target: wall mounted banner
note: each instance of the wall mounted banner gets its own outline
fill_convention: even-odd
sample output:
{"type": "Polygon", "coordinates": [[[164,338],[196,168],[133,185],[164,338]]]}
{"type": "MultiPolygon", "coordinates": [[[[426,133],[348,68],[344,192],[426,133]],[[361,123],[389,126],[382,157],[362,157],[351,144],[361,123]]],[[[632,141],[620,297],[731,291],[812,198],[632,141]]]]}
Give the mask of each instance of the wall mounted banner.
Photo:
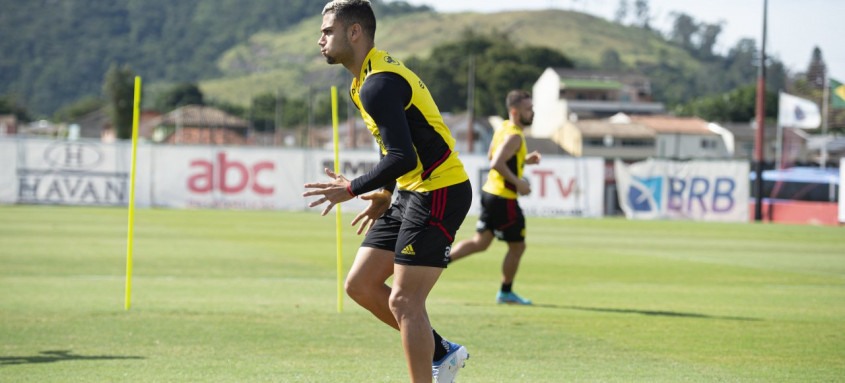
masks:
{"type": "MultiPolygon", "coordinates": [[[[302,198],[306,182],[327,182],[325,168],[333,169],[333,151],[254,147],[162,145],[142,144],[138,146],[136,177],[136,207],[237,209],[309,210],[307,205],[316,198],[302,198]]],[[[26,139],[0,139],[0,203],[127,206],[132,146],[124,142],[75,141],[26,139]]],[[[541,164],[526,166],[524,174],[531,184],[532,193],[519,199],[526,216],[599,217],[603,215],[604,191],[604,161],[599,158],[576,158],[545,156],[541,164]]],[[[376,150],[352,150],[340,153],[340,173],[350,180],[371,171],[380,160],[376,150]]],[[[471,214],[480,214],[480,191],[489,171],[489,161],[486,156],[461,155],[473,187],[474,197],[470,210],[471,214]]],[[[358,213],[370,203],[358,198],[344,203],[344,213],[358,213]]],[[[319,213],[322,208],[309,209],[319,213]]]]}
{"type": "Polygon", "coordinates": [[[297,150],[282,150],[230,147],[188,146],[181,147],[157,146],[152,161],[152,206],[183,208],[252,209],[303,209],[305,202],[301,196],[306,160],[305,152],[297,150]]]}
{"type": "Polygon", "coordinates": [[[118,206],[128,204],[128,196],[131,146],[112,144],[106,145],[93,141],[18,140],[15,145],[17,157],[13,164],[15,171],[14,185],[17,203],[32,204],[92,205],[118,206]]]}
{"type": "Polygon", "coordinates": [[[17,202],[18,188],[18,184],[16,172],[17,168],[17,142],[12,140],[0,140],[0,204],[12,204],[17,202]]]}
{"type": "Polygon", "coordinates": [[[748,208],[749,200],[749,164],[744,162],[722,161],[701,161],[679,162],[660,160],[649,160],[628,165],[618,160],[615,164],[615,171],[618,188],[620,206],[628,219],[685,219],[690,220],[747,222],[749,218],[748,208]]]}
{"type": "MultiPolygon", "coordinates": [[[[519,203],[526,216],[598,217],[603,216],[604,192],[604,160],[600,158],[568,158],[545,156],[539,165],[526,165],[522,175],[530,182],[532,192],[528,196],[519,196],[519,203]]],[[[477,168],[485,181],[489,168],[489,163],[485,162],[482,168],[477,168]]],[[[483,180],[475,190],[476,194],[480,193],[483,180]]]]}

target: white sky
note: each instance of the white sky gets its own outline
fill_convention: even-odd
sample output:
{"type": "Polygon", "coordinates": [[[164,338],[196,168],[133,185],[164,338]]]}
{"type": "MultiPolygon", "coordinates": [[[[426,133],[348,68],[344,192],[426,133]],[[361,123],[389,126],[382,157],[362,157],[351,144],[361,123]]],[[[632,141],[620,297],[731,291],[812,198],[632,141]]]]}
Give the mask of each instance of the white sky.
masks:
{"type": "MultiPolygon", "coordinates": [[[[779,58],[792,73],[807,71],[814,47],[820,47],[830,76],[845,83],[845,4],[845,0],[768,0],[767,55],[779,58]]],[[[763,0],[649,0],[653,26],[663,32],[671,30],[671,12],[681,12],[691,15],[697,22],[716,23],[723,20],[723,29],[716,48],[717,52],[724,53],[741,38],[753,38],[760,44],[762,40],[763,0]]],[[[530,10],[554,8],[579,11],[592,14],[612,20],[620,0],[407,0],[412,5],[428,5],[441,12],[458,12],[462,11],[491,12],[510,10],[530,10]]],[[[633,0],[628,0],[629,16],[633,14],[633,0]]]]}

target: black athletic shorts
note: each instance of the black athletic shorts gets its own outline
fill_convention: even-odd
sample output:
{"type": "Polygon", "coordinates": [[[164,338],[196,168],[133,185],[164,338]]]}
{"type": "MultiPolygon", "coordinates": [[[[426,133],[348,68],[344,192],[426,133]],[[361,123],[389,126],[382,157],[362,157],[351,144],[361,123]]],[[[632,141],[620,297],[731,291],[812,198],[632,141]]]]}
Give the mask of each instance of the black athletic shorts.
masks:
{"type": "Polygon", "coordinates": [[[368,232],[361,246],[393,251],[395,255],[394,261],[396,264],[445,268],[448,262],[448,257],[456,232],[466,217],[472,201],[472,193],[470,181],[423,193],[400,190],[396,199],[383,216],[379,218],[368,232]]]}
{"type": "Polygon", "coordinates": [[[521,209],[516,199],[507,199],[482,191],[482,196],[481,200],[482,206],[481,213],[476,228],[477,232],[492,231],[496,238],[503,241],[510,242],[525,242],[525,218],[521,209]]]}

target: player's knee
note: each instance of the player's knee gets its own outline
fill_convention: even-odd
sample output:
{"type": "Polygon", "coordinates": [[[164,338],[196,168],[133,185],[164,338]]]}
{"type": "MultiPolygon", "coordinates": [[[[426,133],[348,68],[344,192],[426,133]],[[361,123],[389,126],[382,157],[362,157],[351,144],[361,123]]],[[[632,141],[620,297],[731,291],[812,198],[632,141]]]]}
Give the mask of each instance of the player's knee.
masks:
{"type": "Polygon", "coordinates": [[[508,244],[509,248],[509,252],[515,256],[520,257],[524,254],[526,249],[526,245],[524,241],[522,242],[509,242],[508,244]]]}
{"type": "Polygon", "coordinates": [[[402,319],[414,316],[418,308],[416,302],[408,296],[400,294],[391,294],[389,301],[389,307],[397,321],[401,321],[402,319]]]}
{"type": "Polygon", "coordinates": [[[477,235],[474,242],[476,247],[476,251],[485,251],[489,248],[493,241],[493,237],[486,237],[481,235],[477,235]]]}
{"type": "Polygon", "coordinates": [[[369,296],[368,289],[364,282],[357,278],[349,278],[345,281],[344,288],[346,293],[349,297],[357,302],[359,302],[369,296]]]}
{"type": "Polygon", "coordinates": [[[491,243],[482,239],[480,240],[475,241],[475,251],[478,252],[485,251],[490,247],[491,243]]]}

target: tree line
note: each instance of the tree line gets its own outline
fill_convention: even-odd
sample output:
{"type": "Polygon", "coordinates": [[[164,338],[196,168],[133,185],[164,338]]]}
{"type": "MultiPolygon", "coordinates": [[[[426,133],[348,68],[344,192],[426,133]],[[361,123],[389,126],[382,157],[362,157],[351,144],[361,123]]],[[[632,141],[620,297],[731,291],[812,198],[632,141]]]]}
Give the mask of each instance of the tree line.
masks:
{"type": "MultiPolygon", "coordinates": [[[[131,63],[134,70],[143,75],[146,82],[195,82],[220,75],[216,62],[222,53],[260,31],[281,31],[307,18],[319,14],[324,3],[311,0],[251,0],[247,3],[235,0],[124,0],[102,1],[80,0],[0,0],[0,89],[0,96],[38,116],[47,116],[75,101],[102,96],[102,80],[111,65],[131,63]]],[[[430,8],[412,6],[403,1],[389,2],[375,0],[376,10],[385,15],[422,11],[430,8]]]]}
{"type": "MultiPolygon", "coordinates": [[[[328,124],[331,114],[327,92],[311,92],[301,99],[278,93],[257,94],[247,106],[232,105],[205,99],[197,85],[199,80],[217,75],[216,60],[222,52],[260,30],[281,30],[294,23],[319,13],[322,2],[287,0],[254,0],[247,8],[237,1],[221,0],[166,2],[159,0],[120,0],[101,5],[83,0],[67,0],[47,8],[44,1],[19,2],[0,0],[4,10],[0,31],[4,37],[11,24],[18,29],[13,39],[0,39],[0,49],[12,54],[0,55],[0,114],[12,113],[25,120],[52,113],[56,120],[69,121],[107,105],[116,118],[120,114],[119,99],[127,90],[119,84],[130,82],[136,71],[144,75],[145,83],[164,82],[174,84],[144,104],[164,113],[186,104],[212,105],[251,121],[256,130],[288,129],[308,124],[328,124]]],[[[654,99],[665,103],[674,114],[698,116],[713,121],[746,121],[754,117],[754,89],[759,63],[759,49],[754,39],[740,40],[724,54],[712,51],[721,33],[721,23],[703,23],[684,13],[676,13],[672,29],[662,33],[651,28],[648,0],[635,0],[630,14],[628,0],[621,0],[616,22],[645,30],[688,51],[697,61],[697,67],[689,67],[662,50],[656,62],[628,62],[611,48],[602,53],[600,62],[582,64],[581,69],[598,69],[621,72],[638,72],[651,78],[654,99]]],[[[465,112],[472,81],[475,115],[505,115],[503,99],[509,89],[529,89],[546,67],[573,68],[572,60],[554,49],[518,45],[501,33],[480,34],[466,30],[457,40],[435,47],[429,57],[410,57],[404,63],[421,75],[444,112],[465,112]]],[[[767,61],[769,100],[781,89],[794,90],[796,94],[821,98],[818,84],[820,51],[815,69],[791,76],[780,61],[772,57],[767,61]]],[[[401,2],[376,2],[379,16],[431,10],[401,2]]],[[[351,111],[345,90],[341,89],[341,119],[351,111]]],[[[776,101],[767,101],[767,117],[776,117],[776,101]]],[[[115,123],[119,132],[125,120],[115,123]]]]}

